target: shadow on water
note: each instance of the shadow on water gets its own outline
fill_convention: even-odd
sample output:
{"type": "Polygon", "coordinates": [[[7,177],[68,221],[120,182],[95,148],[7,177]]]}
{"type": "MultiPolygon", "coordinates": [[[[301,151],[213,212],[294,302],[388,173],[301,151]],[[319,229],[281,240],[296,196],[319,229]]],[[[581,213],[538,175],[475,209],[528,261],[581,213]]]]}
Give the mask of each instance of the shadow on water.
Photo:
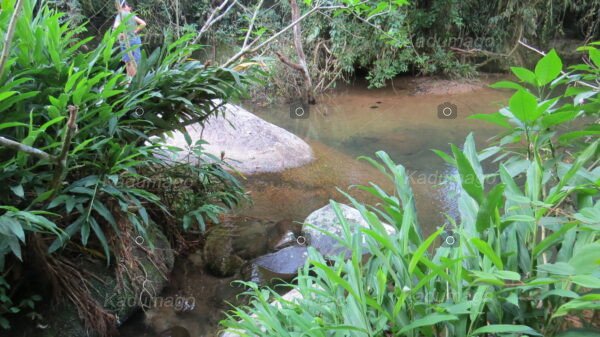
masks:
{"type": "MultiPolygon", "coordinates": [[[[349,192],[363,202],[376,202],[371,197],[349,186],[374,182],[391,193],[391,183],[379,172],[366,163],[356,160],[358,156],[374,156],[376,151],[385,150],[394,161],[405,166],[410,177],[415,195],[420,222],[426,235],[445,223],[444,213],[457,217],[455,201],[456,185],[446,181],[445,177],[452,174],[452,169],[430,150],[437,149],[449,152],[449,143],[462,145],[467,135],[473,131],[479,149],[483,148],[491,137],[498,133],[498,129],[482,122],[466,119],[470,114],[494,112],[507,101],[507,94],[487,89],[456,95],[433,95],[413,96],[409,95],[410,85],[401,90],[387,89],[368,90],[364,87],[346,87],[320,99],[319,104],[311,106],[308,119],[291,118],[289,105],[279,104],[263,107],[246,104],[246,108],[260,117],[299,136],[312,146],[316,160],[306,166],[271,174],[259,174],[247,177],[245,185],[255,202],[237,211],[238,214],[273,220],[290,219],[301,222],[313,211],[323,206],[331,199],[347,202],[336,188],[349,192]],[[438,105],[448,101],[457,106],[458,113],[455,119],[438,119],[438,105]]],[[[188,312],[176,313],[172,310],[155,309],[150,314],[150,320],[154,319],[160,324],[185,326],[193,336],[216,336],[217,322],[225,316],[220,312],[228,308],[227,301],[235,301],[235,297],[242,289],[230,286],[231,279],[216,278],[194,265],[189,259],[178,261],[171,284],[163,296],[182,294],[195,297],[195,308],[188,312]]],[[[120,328],[123,336],[157,336],[140,315],[120,328]]]]}

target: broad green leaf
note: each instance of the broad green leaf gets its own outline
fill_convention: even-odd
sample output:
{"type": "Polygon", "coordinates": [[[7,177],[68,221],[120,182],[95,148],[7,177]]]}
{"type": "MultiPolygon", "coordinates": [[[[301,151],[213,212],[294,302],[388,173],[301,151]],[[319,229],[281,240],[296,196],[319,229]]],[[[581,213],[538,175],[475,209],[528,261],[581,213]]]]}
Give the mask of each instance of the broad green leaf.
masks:
{"type": "Polygon", "coordinates": [[[483,187],[471,164],[463,152],[454,145],[452,144],[451,146],[457,165],[461,180],[461,184],[465,191],[480,205],[483,201],[483,187]]]}
{"type": "Polygon", "coordinates": [[[25,198],[23,197],[25,196],[23,186],[19,184],[20,185],[10,186],[11,191],[16,195],[21,198],[25,198]]]}
{"type": "Polygon", "coordinates": [[[442,232],[444,228],[441,228],[435,232],[428,237],[417,249],[411,259],[409,265],[408,270],[409,274],[412,274],[418,263],[429,247],[442,232]]]}
{"type": "Polygon", "coordinates": [[[430,314],[423,318],[418,319],[407,325],[402,328],[399,332],[399,334],[403,334],[409,331],[411,331],[417,328],[427,326],[431,326],[442,322],[458,320],[458,317],[454,315],[440,314],[434,313],[436,314],[430,314]]]}
{"type": "Polygon", "coordinates": [[[490,324],[492,325],[487,325],[477,329],[473,331],[472,335],[487,334],[517,334],[515,333],[537,336],[543,336],[543,335],[531,328],[527,326],[523,325],[516,325],[494,324],[490,324]]]}
{"type": "Polygon", "coordinates": [[[582,246],[580,245],[576,246],[573,255],[569,261],[568,264],[573,267],[574,271],[578,274],[589,274],[600,271],[600,243],[592,243],[582,246]]]}
{"type": "Polygon", "coordinates": [[[504,192],[505,184],[498,184],[489,192],[488,196],[484,199],[482,204],[478,212],[476,222],[476,227],[478,232],[481,233],[492,225],[492,217],[495,217],[496,209],[501,206],[502,196],[504,192]]]}
{"type": "Polygon", "coordinates": [[[566,232],[575,227],[576,223],[570,223],[564,225],[557,231],[553,233],[548,236],[534,247],[533,254],[535,258],[555,244],[561,243],[563,237],[566,232]]]}
{"type": "Polygon", "coordinates": [[[471,241],[475,246],[484,256],[488,257],[497,268],[501,270],[504,268],[503,263],[500,257],[499,257],[488,243],[478,238],[472,238],[471,241]]]}
{"type": "Polygon", "coordinates": [[[519,84],[511,81],[500,81],[490,85],[491,88],[498,89],[510,89],[521,90],[525,90],[525,88],[519,84]]]}
{"type": "Polygon", "coordinates": [[[553,274],[562,275],[574,275],[576,272],[574,268],[569,264],[565,262],[556,262],[558,263],[551,264],[547,264],[539,265],[538,268],[541,271],[553,274]]]}
{"type": "Polygon", "coordinates": [[[104,204],[97,199],[95,199],[93,203],[93,209],[98,213],[110,224],[115,228],[116,228],[116,222],[112,214],[104,204]]]}
{"type": "Polygon", "coordinates": [[[500,126],[506,128],[512,128],[511,124],[508,122],[508,118],[498,112],[494,113],[488,114],[477,114],[471,115],[466,118],[470,119],[483,120],[500,126]]]}
{"type": "Polygon", "coordinates": [[[600,289],[600,278],[597,277],[593,275],[576,275],[571,278],[572,282],[586,288],[596,289],[600,289]]]}
{"type": "Polygon", "coordinates": [[[590,48],[589,51],[589,56],[592,61],[597,68],[600,68],[600,52],[598,49],[594,48],[590,48]]]}
{"type": "Polygon", "coordinates": [[[546,128],[556,125],[560,125],[566,122],[573,120],[577,116],[579,112],[575,110],[568,110],[545,115],[541,119],[542,126],[546,128]]]}
{"type": "Polygon", "coordinates": [[[18,93],[17,91],[8,91],[4,92],[0,92],[0,101],[2,101],[18,93]]]}
{"type": "Polygon", "coordinates": [[[517,76],[520,80],[529,84],[536,85],[536,75],[531,71],[525,68],[519,67],[512,67],[510,68],[514,75],[517,76]]]}
{"type": "Polygon", "coordinates": [[[556,310],[552,316],[552,318],[560,317],[566,315],[571,311],[592,310],[600,310],[600,294],[588,294],[575,299],[574,299],[569,302],[564,304],[556,310]]]}
{"type": "Polygon", "coordinates": [[[600,130],[595,130],[591,129],[589,130],[583,130],[568,132],[563,134],[559,136],[559,142],[563,144],[566,144],[574,140],[574,139],[591,136],[592,137],[600,137],[600,130]]]}
{"type": "Polygon", "coordinates": [[[25,242],[25,234],[23,228],[23,227],[20,222],[15,219],[11,218],[7,216],[3,216],[5,217],[0,217],[0,219],[3,223],[2,226],[7,226],[11,233],[18,238],[21,242],[25,242]]]}
{"type": "Polygon", "coordinates": [[[528,92],[523,90],[519,90],[512,96],[509,102],[510,110],[514,116],[522,122],[526,124],[530,124],[537,119],[540,115],[540,113],[537,109],[537,101],[535,96],[528,92]]]}
{"type": "Polygon", "coordinates": [[[560,58],[554,49],[550,50],[543,58],[539,60],[535,68],[535,75],[537,82],[539,86],[543,86],[551,82],[559,76],[561,72],[562,68],[562,62],[560,58]]]}
{"type": "Polygon", "coordinates": [[[555,289],[545,292],[543,292],[540,298],[540,300],[544,300],[546,298],[550,296],[557,296],[565,298],[578,298],[581,296],[580,295],[571,290],[563,289],[555,289]]]}
{"type": "Polygon", "coordinates": [[[456,166],[456,160],[444,152],[439,150],[433,149],[431,150],[446,162],[451,165],[456,166]]]}

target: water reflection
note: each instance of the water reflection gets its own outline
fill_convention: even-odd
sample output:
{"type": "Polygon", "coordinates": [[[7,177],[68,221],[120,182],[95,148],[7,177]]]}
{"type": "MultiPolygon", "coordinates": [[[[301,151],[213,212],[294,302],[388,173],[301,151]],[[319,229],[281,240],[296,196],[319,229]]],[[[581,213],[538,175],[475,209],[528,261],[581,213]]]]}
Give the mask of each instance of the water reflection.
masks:
{"type": "Polygon", "coordinates": [[[241,211],[256,216],[269,216],[273,217],[294,215],[294,220],[302,221],[311,211],[325,204],[331,197],[343,202],[334,187],[345,189],[352,184],[366,184],[372,181],[389,188],[390,183],[383,179],[377,170],[359,164],[355,159],[360,156],[374,156],[375,152],[381,150],[386,151],[394,161],[405,166],[411,178],[420,218],[426,233],[445,223],[443,212],[454,218],[458,216],[455,205],[457,186],[445,178],[454,174],[453,170],[430,149],[438,149],[449,152],[449,142],[461,146],[469,132],[474,132],[479,148],[488,145],[486,141],[498,132],[495,127],[466,118],[471,114],[495,111],[506,98],[506,94],[487,89],[458,95],[412,96],[405,90],[396,91],[392,89],[368,90],[362,87],[348,87],[320,99],[319,104],[310,107],[310,116],[306,119],[292,119],[287,104],[278,104],[265,107],[246,105],[248,109],[262,118],[291,132],[309,142],[315,151],[317,158],[315,163],[277,175],[261,175],[251,178],[247,184],[255,199],[254,207],[241,211]],[[448,101],[457,106],[459,116],[455,119],[438,119],[438,105],[448,101]],[[285,200],[284,205],[275,205],[279,200],[285,200]]]}

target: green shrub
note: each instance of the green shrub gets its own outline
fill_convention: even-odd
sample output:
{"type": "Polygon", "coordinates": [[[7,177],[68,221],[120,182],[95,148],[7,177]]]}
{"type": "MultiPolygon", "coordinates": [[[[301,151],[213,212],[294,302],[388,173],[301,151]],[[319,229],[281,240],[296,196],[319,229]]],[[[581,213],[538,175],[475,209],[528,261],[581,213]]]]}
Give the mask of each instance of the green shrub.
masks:
{"type": "Polygon", "coordinates": [[[93,257],[103,257],[109,264],[112,255],[128,242],[126,238],[140,236],[148,241],[147,231],[150,226],[162,227],[166,232],[189,230],[193,225],[203,229],[207,220],[216,221],[219,214],[245,197],[236,177],[226,172],[218,158],[206,159],[199,143],[193,144],[187,136],[189,150],[161,146],[152,136],[159,136],[193,123],[202,123],[210,116],[219,113],[220,104],[240,96],[248,78],[230,69],[206,67],[190,57],[200,47],[191,43],[194,35],[186,35],[174,41],[167,36],[165,45],[144,56],[138,67],[138,75],[127,85],[116,36],[120,32],[110,30],[96,40],[92,36],[86,37],[86,25],[74,23],[62,13],[50,8],[47,1],[24,0],[21,12],[14,12],[16,0],[1,0],[0,36],[5,42],[11,19],[15,19],[14,35],[3,49],[8,57],[0,76],[0,136],[4,146],[0,148],[0,241],[0,325],[8,327],[6,314],[17,312],[15,293],[7,289],[27,281],[12,273],[14,265],[27,265],[27,277],[38,272],[61,291],[73,287],[57,281],[38,264],[28,264],[37,257],[47,262],[55,255],[76,256],[83,252],[93,257]],[[188,189],[174,196],[165,187],[147,191],[125,182],[148,180],[157,176],[169,181],[183,173],[189,181],[188,189]],[[187,150],[196,164],[176,163],[166,159],[187,150]],[[33,240],[35,249],[27,249],[33,240]]]}
{"type": "MultiPolygon", "coordinates": [[[[246,336],[518,336],[554,336],[571,326],[568,321],[578,321],[582,325],[592,325],[588,318],[577,319],[577,315],[600,309],[600,239],[600,171],[598,167],[598,129],[595,123],[576,131],[564,131],[569,122],[580,128],[587,121],[586,114],[598,118],[598,88],[596,82],[600,65],[599,51],[593,46],[588,46],[591,63],[573,67],[569,74],[562,74],[562,62],[553,50],[539,61],[534,71],[520,68],[512,68],[522,83],[503,81],[494,86],[516,90],[508,106],[496,114],[474,116],[503,126],[507,130],[492,147],[478,152],[471,134],[461,149],[452,145],[452,155],[437,151],[440,156],[456,169],[456,175],[448,178],[457,184],[459,217],[426,238],[422,238],[409,179],[403,166],[395,163],[383,152],[376,153],[379,160],[363,158],[388,176],[396,191],[391,196],[375,185],[358,187],[378,197],[377,205],[366,206],[345,194],[369,224],[369,228],[354,228],[345,221],[336,203],[332,202],[343,228],[343,237],[336,237],[340,244],[352,250],[352,257],[346,260],[342,254],[327,261],[315,250],[309,247],[309,259],[290,289],[297,289],[302,296],[299,300],[286,301],[274,291],[249,283],[250,305],[234,309],[221,324],[246,336]],[[452,247],[438,246],[437,240],[452,226],[459,243],[452,247]],[[497,171],[484,173],[481,162],[491,157],[500,162],[497,171]],[[388,235],[381,222],[395,225],[395,235],[388,235]],[[368,244],[369,257],[363,260],[361,242],[368,244]]],[[[597,332],[572,332],[571,336],[599,336],[597,332]]]]}

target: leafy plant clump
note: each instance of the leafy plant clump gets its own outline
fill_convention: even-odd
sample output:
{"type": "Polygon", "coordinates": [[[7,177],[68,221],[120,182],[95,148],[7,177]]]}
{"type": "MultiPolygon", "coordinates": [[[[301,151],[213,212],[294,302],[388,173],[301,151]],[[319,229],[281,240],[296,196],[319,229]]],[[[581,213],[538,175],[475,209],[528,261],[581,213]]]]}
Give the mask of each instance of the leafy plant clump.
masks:
{"type": "MultiPolygon", "coordinates": [[[[218,221],[218,215],[244,199],[243,190],[236,178],[227,172],[219,158],[207,158],[200,142],[193,142],[187,134],[188,148],[181,149],[163,146],[157,139],[174,130],[184,130],[186,125],[203,122],[209,117],[219,113],[222,104],[241,95],[249,78],[228,68],[208,67],[190,56],[200,47],[192,42],[194,35],[186,35],[174,40],[167,35],[165,44],[141,59],[137,75],[129,85],[126,80],[117,38],[120,31],[108,31],[98,39],[87,35],[86,25],[75,23],[63,13],[51,8],[48,1],[22,0],[1,0],[0,35],[7,44],[2,47],[0,70],[0,245],[0,327],[9,328],[11,315],[32,307],[35,300],[39,300],[37,284],[51,285],[52,293],[71,300],[87,323],[102,335],[114,324],[116,318],[88,295],[85,278],[86,274],[77,263],[86,260],[105,260],[122,285],[143,274],[143,265],[129,254],[133,239],[138,237],[152,247],[152,229],[160,229],[179,244],[186,244],[180,233],[195,228],[203,230],[207,221],[218,221]]],[[[155,261],[160,268],[164,261],[155,261]]]]}
{"type": "Polygon", "coordinates": [[[299,292],[295,300],[285,300],[272,289],[261,289],[249,282],[252,300],[248,306],[235,308],[222,323],[223,327],[245,336],[472,336],[599,336],[597,311],[600,307],[600,207],[599,131],[597,121],[600,104],[597,82],[600,74],[600,52],[595,43],[580,49],[587,52],[590,62],[572,67],[563,73],[562,61],[553,50],[537,63],[534,71],[523,68],[512,68],[520,82],[502,81],[494,87],[515,90],[507,107],[495,114],[474,116],[503,126],[506,130],[494,145],[477,152],[473,136],[468,137],[462,148],[452,145],[450,154],[436,151],[448,164],[457,168],[457,174],[448,180],[458,185],[458,205],[460,216],[425,239],[421,236],[409,179],[403,166],[395,163],[383,152],[376,153],[379,160],[363,158],[387,175],[395,188],[394,194],[389,195],[376,185],[359,186],[380,199],[376,205],[365,205],[345,194],[369,224],[369,228],[354,227],[346,222],[336,203],[332,202],[344,231],[343,237],[335,237],[341,245],[353,251],[349,260],[343,254],[327,260],[314,249],[309,248],[309,259],[290,288],[299,292]],[[451,226],[457,242],[450,246],[437,246],[436,242],[451,226]],[[498,170],[484,173],[481,163],[487,159],[498,163],[498,170]],[[384,222],[394,226],[397,232],[390,236],[382,226],[384,222]],[[369,249],[367,259],[362,255],[364,242],[369,249]]]}

